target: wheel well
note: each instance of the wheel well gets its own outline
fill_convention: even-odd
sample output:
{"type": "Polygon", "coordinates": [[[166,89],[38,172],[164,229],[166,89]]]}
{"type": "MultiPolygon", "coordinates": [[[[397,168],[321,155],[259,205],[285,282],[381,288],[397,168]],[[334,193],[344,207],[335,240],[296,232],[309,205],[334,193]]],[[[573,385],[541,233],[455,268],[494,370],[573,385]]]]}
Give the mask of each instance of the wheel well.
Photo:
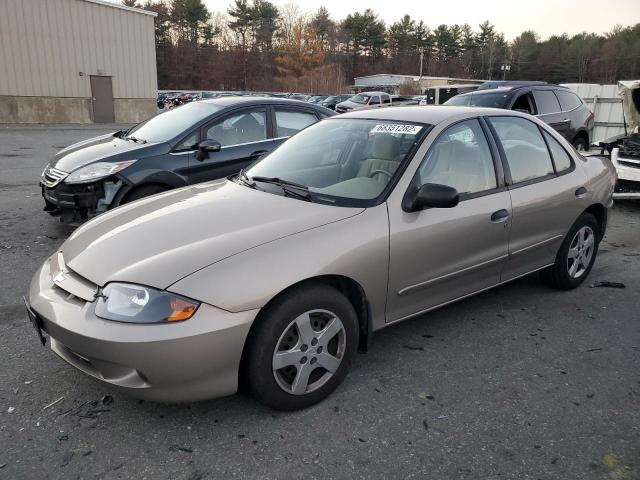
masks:
{"type": "Polygon", "coordinates": [[[574,142],[577,138],[581,138],[583,139],[587,142],[587,146],[589,143],[589,139],[588,132],[584,130],[582,130],[578,132],[574,138],[574,142]]]}
{"type": "MultiPolygon", "coordinates": [[[[260,319],[262,313],[279,297],[292,289],[308,284],[318,283],[322,283],[337,289],[347,298],[354,308],[359,322],[359,342],[358,349],[362,352],[366,352],[371,338],[370,323],[370,307],[363,288],[355,281],[349,277],[338,275],[323,275],[321,276],[313,277],[303,280],[288,287],[280,292],[267,302],[260,310],[247,336],[246,345],[254,330],[254,327],[260,319]]],[[[243,351],[239,371],[238,385],[240,390],[246,390],[246,377],[243,373],[245,370],[245,352],[243,351]]]]}
{"type": "Polygon", "coordinates": [[[607,217],[607,211],[605,207],[601,204],[593,204],[586,209],[585,212],[589,213],[595,217],[598,223],[599,231],[599,237],[600,241],[603,238],[606,227],[607,217]]]}
{"type": "Polygon", "coordinates": [[[134,192],[141,188],[144,188],[152,186],[156,186],[161,187],[166,190],[174,188],[162,182],[150,182],[148,183],[138,184],[134,185],[130,188],[123,192],[122,195],[117,198],[118,202],[117,205],[114,201],[114,206],[119,205],[126,203],[129,196],[134,192]]]}

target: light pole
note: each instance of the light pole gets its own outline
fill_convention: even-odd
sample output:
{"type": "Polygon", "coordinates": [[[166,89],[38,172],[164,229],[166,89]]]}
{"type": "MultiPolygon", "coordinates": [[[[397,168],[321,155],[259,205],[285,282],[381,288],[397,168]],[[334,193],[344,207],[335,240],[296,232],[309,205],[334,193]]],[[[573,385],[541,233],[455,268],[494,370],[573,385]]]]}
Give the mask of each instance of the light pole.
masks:
{"type": "Polygon", "coordinates": [[[511,65],[509,64],[502,64],[501,67],[501,69],[503,73],[503,82],[506,78],[506,72],[511,70],[511,65]]]}

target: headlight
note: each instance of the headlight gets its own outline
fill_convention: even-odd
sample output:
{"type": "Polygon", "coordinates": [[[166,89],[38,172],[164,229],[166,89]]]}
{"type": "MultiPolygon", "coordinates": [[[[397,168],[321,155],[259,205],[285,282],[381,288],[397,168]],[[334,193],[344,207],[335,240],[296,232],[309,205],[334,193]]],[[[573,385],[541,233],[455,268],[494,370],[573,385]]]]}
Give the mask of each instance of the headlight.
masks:
{"type": "Polygon", "coordinates": [[[95,309],[96,316],[109,320],[132,323],[161,323],[181,321],[191,318],[196,311],[200,304],[190,299],[164,291],[144,286],[124,283],[110,283],[102,291],[102,296],[98,297],[95,309]]]}
{"type": "Polygon", "coordinates": [[[83,183],[93,181],[116,173],[136,162],[136,160],[131,160],[116,163],[104,162],[99,162],[88,165],[73,172],[65,179],[65,183],[83,183]]]}

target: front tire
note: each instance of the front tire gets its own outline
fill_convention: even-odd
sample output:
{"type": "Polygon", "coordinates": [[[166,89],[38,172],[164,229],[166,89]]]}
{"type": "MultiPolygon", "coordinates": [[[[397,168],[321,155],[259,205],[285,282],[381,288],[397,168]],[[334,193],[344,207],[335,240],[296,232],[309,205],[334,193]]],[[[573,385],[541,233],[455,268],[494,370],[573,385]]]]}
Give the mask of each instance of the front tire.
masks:
{"type": "Polygon", "coordinates": [[[326,398],[342,381],[346,375],[357,350],[359,330],[356,312],[345,296],[333,287],[318,283],[294,288],[275,300],[260,316],[247,343],[245,370],[250,391],[259,402],[275,409],[289,411],[308,407],[326,398]]]}
{"type": "Polygon", "coordinates": [[[554,265],[541,271],[541,277],[545,283],[554,288],[564,290],[571,290],[581,285],[592,269],[597,253],[600,240],[599,224],[594,216],[585,212],[576,221],[567,234],[557,254],[554,265]]]}

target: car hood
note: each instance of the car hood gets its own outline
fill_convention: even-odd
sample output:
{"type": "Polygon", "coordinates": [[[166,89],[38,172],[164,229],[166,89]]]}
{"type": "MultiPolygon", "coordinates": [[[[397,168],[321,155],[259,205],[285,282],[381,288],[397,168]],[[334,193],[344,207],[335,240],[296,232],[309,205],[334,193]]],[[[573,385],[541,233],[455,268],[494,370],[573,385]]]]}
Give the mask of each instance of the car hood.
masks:
{"type": "Polygon", "coordinates": [[[116,161],[137,159],[145,150],[150,148],[154,144],[145,144],[119,138],[114,136],[114,133],[110,133],[79,142],[65,148],[57,153],[49,163],[50,166],[68,173],[88,164],[105,159],[116,161]]]}
{"type": "Polygon", "coordinates": [[[335,106],[338,107],[348,109],[355,109],[360,108],[366,106],[366,105],[353,102],[349,100],[341,102],[340,102],[335,106]]]}
{"type": "Polygon", "coordinates": [[[364,209],[341,207],[313,203],[256,190],[226,180],[187,187],[157,195],[120,207],[95,218],[77,229],[60,249],[67,267],[101,287],[111,281],[125,281],[163,288],[198,270],[223,259],[268,242],[360,214],[364,209]]]}

